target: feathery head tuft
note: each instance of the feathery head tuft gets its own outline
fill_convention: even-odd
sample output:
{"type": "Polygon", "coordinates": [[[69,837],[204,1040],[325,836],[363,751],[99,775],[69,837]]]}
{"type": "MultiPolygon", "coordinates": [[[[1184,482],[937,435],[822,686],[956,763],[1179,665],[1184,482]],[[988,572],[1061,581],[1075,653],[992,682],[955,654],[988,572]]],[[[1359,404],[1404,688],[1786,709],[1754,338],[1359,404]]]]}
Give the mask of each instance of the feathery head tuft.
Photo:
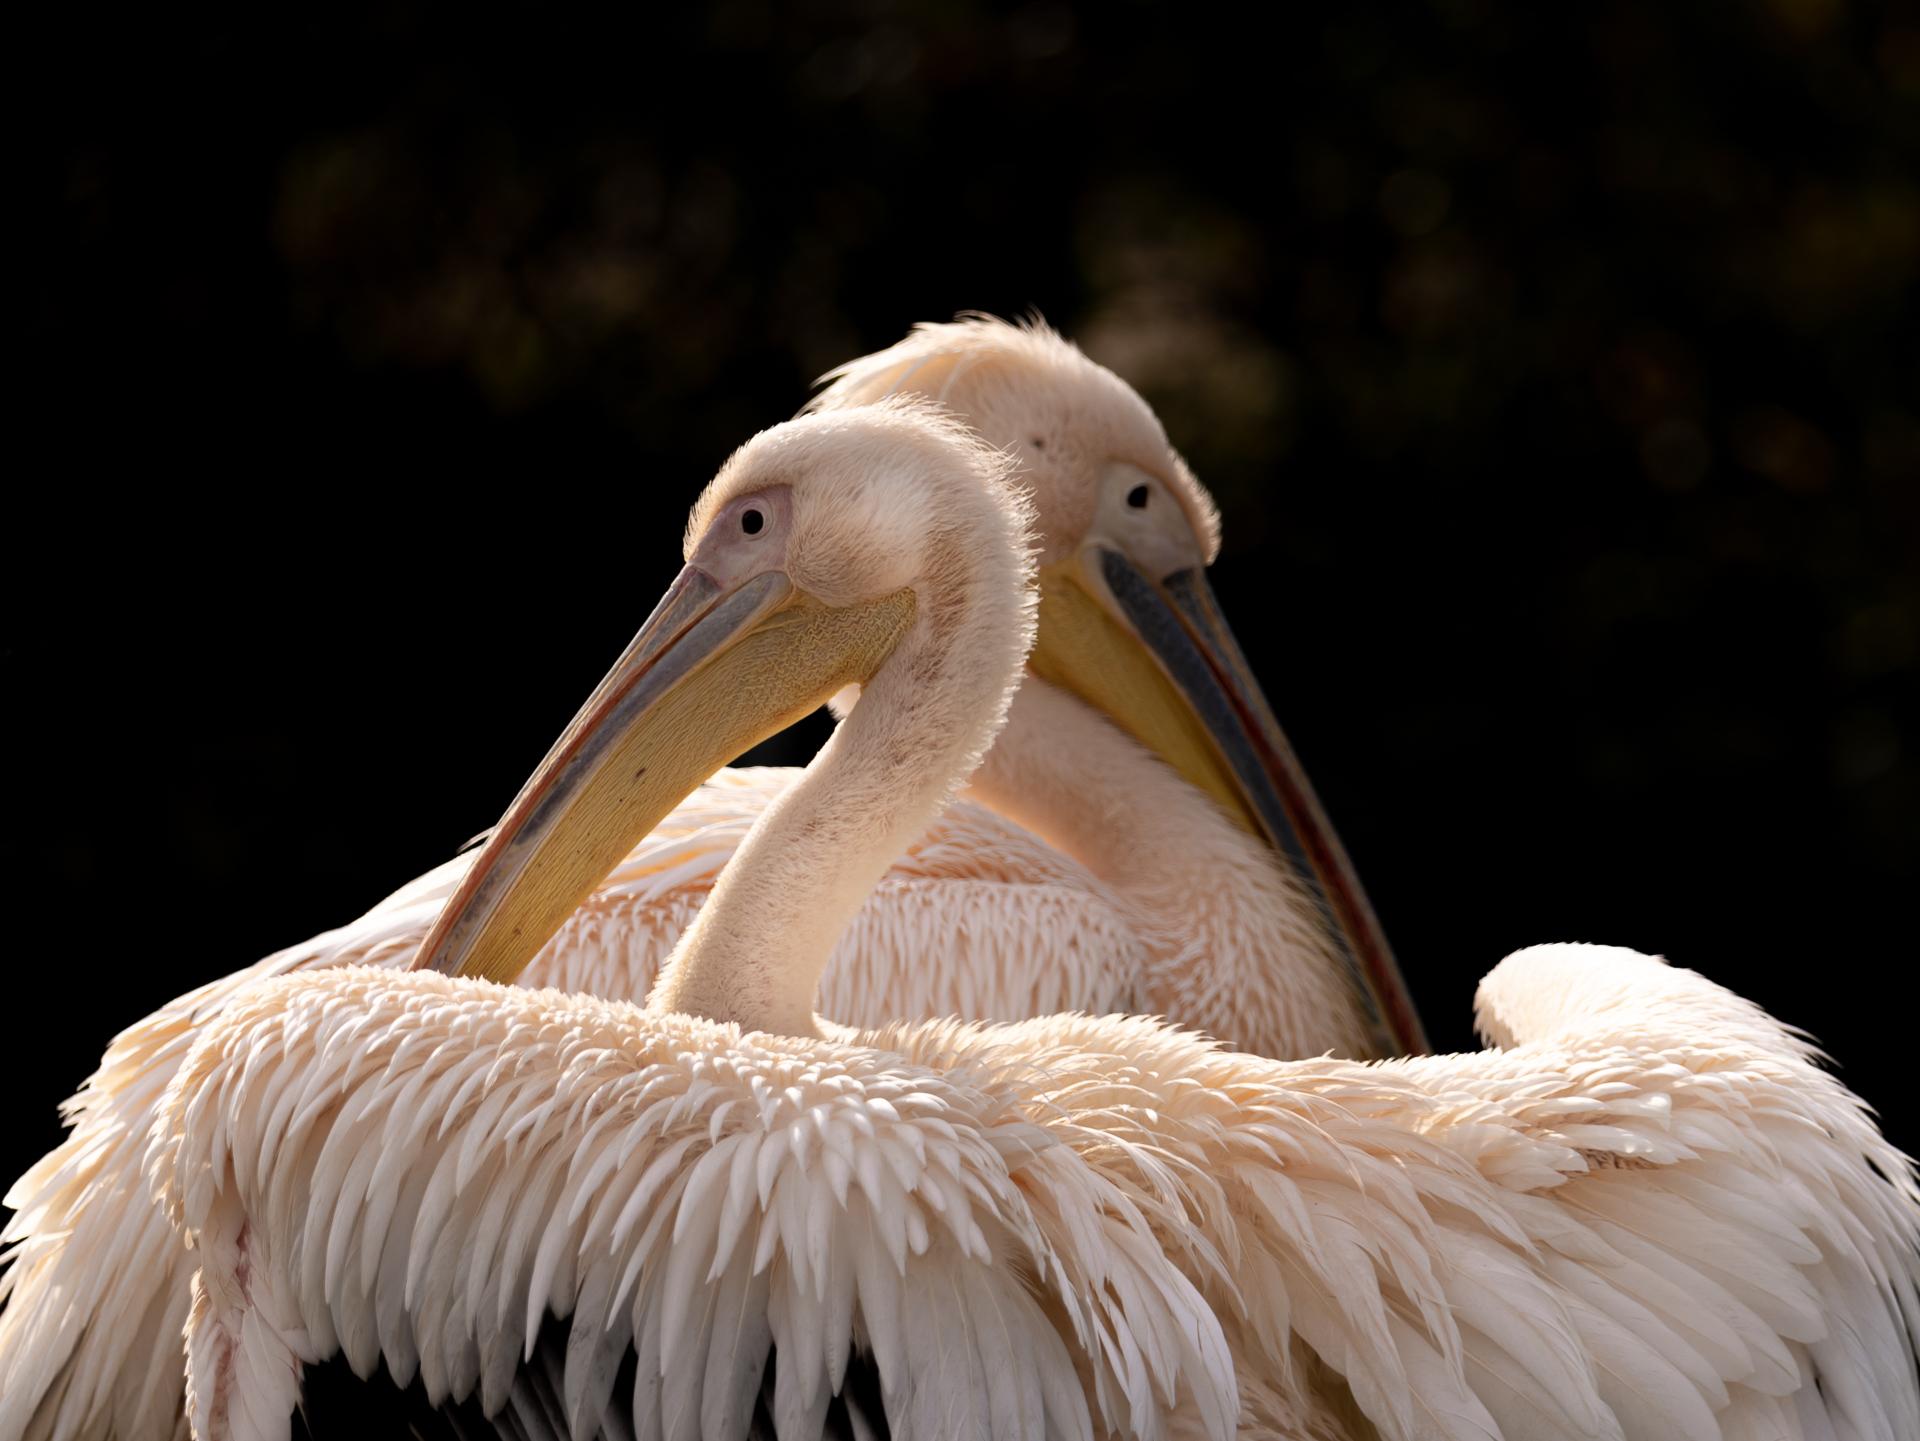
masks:
{"type": "Polygon", "coordinates": [[[899,343],[829,371],[806,410],[824,414],[897,396],[920,395],[947,407],[1017,462],[1019,479],[1031,491],[1038,512],[1043,563],[1060,558],[1077,547],[1095,521],[1101,487],[1118,465],[1135,469],[1158,481],[1176,502],[1203,563],[1211,563],[1219,548],[1219,517],[1211,498],[1170,444],[1153,410],[1124,380],[1095,362],[1037,317],[1019,326],[987,315],[968,313],[949,323],[920,323],[899,343]]]}
{"type": "Polygon", "coordinates": [[[934,403],[905,396],[798,418],[762,431],[737,449],[695,503],[688,523],[685,550],[689,560],[716,521],[738,500],[769,488],[784,487],[792,497],[785,551],[785,567],[802,589],[831,605],[873,597],[922,582],[962,536],[975,563],[1002,554],[1018,574],[997,577],[1002,589],[1029,588],[1032,580],[1034,508],[1024,488],[1014,482],[1015,463],[934,403]]]}

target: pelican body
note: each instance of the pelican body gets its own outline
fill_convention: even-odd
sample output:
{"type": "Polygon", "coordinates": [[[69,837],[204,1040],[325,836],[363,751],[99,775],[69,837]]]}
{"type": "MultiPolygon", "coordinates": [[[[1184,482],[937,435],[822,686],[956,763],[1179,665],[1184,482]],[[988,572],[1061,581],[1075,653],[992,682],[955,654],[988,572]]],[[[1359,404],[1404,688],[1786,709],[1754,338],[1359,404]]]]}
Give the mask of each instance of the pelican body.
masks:
{"type": "Polygon", "coordinates": [[[1910,1167],[1800,1041],[1754,1007],[1692,973],[1607,947],[1543,947],[1508,958],[1480,987],[1484,1053],[1380,1062],[1266,1059],[1143,1017],[1059,1015],[989,1026],[942,1019],[855,1030],[818,1017],[812,1002],[838,935],[908,838],[978,765],[1020,680],[1033,593],[1021,498],[1000,456],[935,412],[891,402],[778,426],[741,449],[695,507],[686,570],[497,827],[405,973],[346,966],[255,986],[205,1028],[161,1100],[151,1164],[170,1216],[199,1258],[188,1335],[190,1416],[202,1441],[283,1437],[306,1370],[338,1353],[514,1435],[808,1438],[886,1430],[905,1437],[1637,1438],[1901,1438],[1920,1429],[1920,1198],[1910,1167]],[[823,694],[857,682],[862,690],[832,741],[751,828],[642,1005],[491,983],[517,973],[611,862],[732,749],[823,694]]]}

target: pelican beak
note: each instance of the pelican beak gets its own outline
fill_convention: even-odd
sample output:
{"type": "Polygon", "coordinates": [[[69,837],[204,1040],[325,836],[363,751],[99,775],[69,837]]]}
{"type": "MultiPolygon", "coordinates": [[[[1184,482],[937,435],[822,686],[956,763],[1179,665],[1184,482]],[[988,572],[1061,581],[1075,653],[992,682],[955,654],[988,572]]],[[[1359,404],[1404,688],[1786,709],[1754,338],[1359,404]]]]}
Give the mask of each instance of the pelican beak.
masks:
{"type": "Polygon", "coordinates": [[[829,607],[796,588],[783,571],[768,570],[729,587],[689,564],[508,808],[421,946],[413,967],[511,982],[626,853],[702,781],[754,744],[794,723],[845,686],[868,681],[912,619],[915,597],[907,590],[855,606],[829,607]]]}
{"type": "Polygon", "coordinates": [[[1323,913],[1323,920],[1372,1016],[1378,1055],[1426,1050],[1423,1031],[1385,937],[1343,848],[1222,614],[1202,568],[1186,568],[1156,580],[1115,549],[1093,542],[1041,571],[1040,633],[1029,665],[1035,676],[1068,690],[1099,710],[1215,801],[1232,821],[1271,845],[1307,886],[1323,913]]]}

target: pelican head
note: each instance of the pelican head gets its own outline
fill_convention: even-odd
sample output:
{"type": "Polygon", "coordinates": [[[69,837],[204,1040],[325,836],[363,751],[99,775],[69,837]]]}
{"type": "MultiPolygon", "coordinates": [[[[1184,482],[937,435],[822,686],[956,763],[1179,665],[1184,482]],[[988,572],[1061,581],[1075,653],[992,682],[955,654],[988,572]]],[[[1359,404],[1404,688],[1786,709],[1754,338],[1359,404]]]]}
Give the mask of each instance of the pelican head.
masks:
{"type": "Polygon", "coordinates": [[[1006,713],[1006,689],[976,679],[1017,671],[1032,638],[1028,503],[1009,479],[1011,464],[956,421],[918,400],[902,399],[793,420],[755,436],[728,460],[694,505],[684,541],[685,565],[634,638],[521,790],[423,943],[415,966],[510,981],[616,863],[707,775],[849,686],[872,686],[902,643],[936,633],[942,644],[913,646],[916,657],[940,657],[898,686],[926,711],[939,700],[960,701],[970,713],[945,731],[968,755],[954,755],[951,770],[971,769],[1006,713]]]}
{"type": "Polygon", "coordinates": [[[983,315],[921,325],[898,344],[830,371],[810,408],[823,413],[903,394],[931,398],[965,420],[985,441],[1017,461],[1019,482],[1032,497],[1040,549],[1040,623],[1028,669],[1101,711],[1212,799],[1239,826],[1271,844],[1309,885],[1326,914],[1327,930],[1375,1007],[1383,1052],[1424,1049],[1424,1038],[1381,928],[1344,852],[1212,592],[1206,573],[1220,550],[1220,520],[1214,502],[1169,441],[1153,410],[1126,382],[1039,321],[1018,326],[983,315]]]}

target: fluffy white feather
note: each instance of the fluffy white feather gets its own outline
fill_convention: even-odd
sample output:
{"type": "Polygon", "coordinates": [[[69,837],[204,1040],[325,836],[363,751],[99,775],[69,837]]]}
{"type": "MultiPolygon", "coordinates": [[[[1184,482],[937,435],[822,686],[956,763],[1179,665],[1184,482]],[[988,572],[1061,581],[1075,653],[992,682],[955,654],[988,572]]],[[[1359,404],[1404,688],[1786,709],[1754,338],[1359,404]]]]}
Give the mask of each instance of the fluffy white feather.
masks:
{"type": "MultiPolygon", "coordinates": [[[[1907,1164],[1787,1030],[1697,975],[1616,949],[1547,946],[1509,958],[1481,988],[1481,1008],[1507,1049],[1372,1065],[1250,1058],[1143,1019],[1054,1017],[1006,1025],[904,1024],[826,1041],[779,1039],[588,998],[354,968],[286,979],[249,993],[208,1030],[164,1104],[156,1177],[201,1249],[208,1297],[267,1286],[251,1305],[199,1305],[193,1348],[223,1365],[197,1411],[254,1416],[292,1369],[327,1355],[385,1307],[437,1393],[463,1394],[494,1370],[506,1385],[542,1312],[572,1317],[565,1386],[590,1418],[629,1336],[641,1337],[663,1435],[696,1407],[720,1426],[769,1340],[781,1346],[782,1416],[801,1435],[857,1346],[877,1357],[892,1415],[942,1435],[1125,1434],[1258,1434],[1267,1415],[1307,1436],[1720,1438],[1756,1433],[1896,1441],[1920,1425],[1914,1350],[1920,1205],[1907,1164]],[[322,1260],[345,1219],[358,1251],[410,1259],[331,1276],[322,1260]],[[290,1097],[288,1125],[268,1131],[236,1125],[256,1093],[290,1097]],[[367,1149],[381,1154],[364,1191],[353,1179],[367,1149]]],[[[202,1436],[275,1436],[231,1422],[202,1436]]]]}

